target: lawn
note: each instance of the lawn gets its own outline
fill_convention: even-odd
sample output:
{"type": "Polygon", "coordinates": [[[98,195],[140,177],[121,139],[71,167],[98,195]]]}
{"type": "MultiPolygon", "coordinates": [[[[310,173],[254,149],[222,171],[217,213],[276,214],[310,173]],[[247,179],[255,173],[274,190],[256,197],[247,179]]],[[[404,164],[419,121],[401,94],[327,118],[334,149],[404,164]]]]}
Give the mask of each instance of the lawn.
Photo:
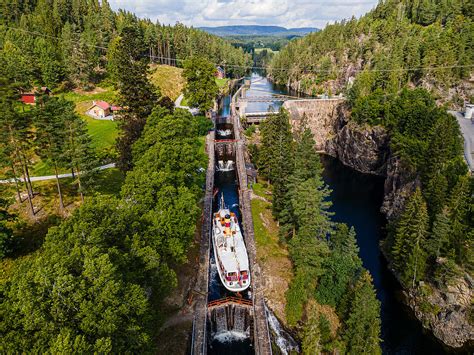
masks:
{"type": "Polygon", "coordinates": [[[118,134],[118,125],[116,121],[98,120],[92,118],[92,117],[85,115],[85,113],[92,103],[89,101],[84,101],[76,103],[76,110],[85,121],[87,122],[89,133],[92,139],[92,145],[98,150],[103,150],[111,148],[115,145],[115,141],[118,134]]]}
{"type": "Polygon", "coordinates": [[[269,53],[271,53],[276,54],[280,52],[278,51],[274,51],[270,48],[256,48],[255,47],[254,52],[257,54],[265,50],[269,53]]]}
{"type": "Polygon", "coordinates": [[[289,284],[293,276],[291,263],[286,245],[280,243],[278,223],[273,219],[271,208],[271,190],[264,184],[258,183],[252,185],[253,193],[259,197],[254,196],[251,201],[252,215],[257,253],[257,259],[263,274],[263,279],[267,280],[264,292],[266,298],[269,306],[281,321],[286,322],[285,308],[286,302],[286,293],[289,284]]]}
{"type": "Polygon", "coordinates": [[[117,93],[110,87],[101,88],[97,87],[96,89],[90,92],[78,91],[67,93],[63,95],[66,99],[76,103],[76,110],[85,121],[87,122],[89,133],[92,139],[92,145],[98,150],[104,150],[114,147],[116,138],[118,134],[117,123],[113,121],[97,120],[90,117],[85,114],[88,108],[91,106],[93,101],[101,100],[106,101],[111,104],[117,104],[117,93]]]}
{"type": "Polygon", "coordinates": [[[170,97],[174,102],[183,91],[185,87],[186,83],[185,79],[182,75],[183,70],[184,69],[166,65],[152,65],[151,70],[150,81],[156,86],[160,89],[162,95],[170,97]]]}
{"type": "Polygon", "coordinates": [[[100,100],[106,101],[110,103],[116,103],[117,99],[117,93],[112,89],[114,88],[107,86],[102,87],[96,87],[94,90],[90,91],[77,90],[62,94],[59,94],[66,99],[73,102],[77,103],[86,101],[90,102],[100,100]]]}
{"type": "MultiPolygon", "coordinates": [[[[116,103],[116,93],[110,88],[102,88],[98,87],[90,92],[78,91],[62,94],[63,97],[76,104],[76,111],[87,124],[89,134],[92,140],[92,145],[101,157],[108,152],[113,151],[115,146],[115,142],[118,135],[118,122],[101,120],[96,120],[84,114],[92,104],[92,101],[103,100],[112,103],[116,103]]],[[[33,166],[31,170],[31,176],[53,175],[55,170],[46,162],[39,160],[33,166]]],[[[68,171],[60,169],[59,173],[67,173],[68,171]]]]}

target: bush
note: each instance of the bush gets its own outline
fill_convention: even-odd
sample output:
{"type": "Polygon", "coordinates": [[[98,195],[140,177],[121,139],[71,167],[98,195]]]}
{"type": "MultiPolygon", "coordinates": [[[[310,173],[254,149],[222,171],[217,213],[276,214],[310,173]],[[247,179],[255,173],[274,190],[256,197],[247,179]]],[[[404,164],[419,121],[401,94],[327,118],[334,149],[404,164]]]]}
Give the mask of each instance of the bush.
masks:
{"type": "Polygon", "coordinates": [[[213,125],[212,121],[207,118],[204,116],[195,116],[194,119],[194,123],[196,127],[198,136],[203,136],[207,134],[210,129],[212,129],[213,125]]]}
{"type": "Polygon", "coordinates": [[[249,126],[247,129],[246,129],[244,133],[247,137],[251,137],[256,131],[256,126],[254,125],[249,126]]]}

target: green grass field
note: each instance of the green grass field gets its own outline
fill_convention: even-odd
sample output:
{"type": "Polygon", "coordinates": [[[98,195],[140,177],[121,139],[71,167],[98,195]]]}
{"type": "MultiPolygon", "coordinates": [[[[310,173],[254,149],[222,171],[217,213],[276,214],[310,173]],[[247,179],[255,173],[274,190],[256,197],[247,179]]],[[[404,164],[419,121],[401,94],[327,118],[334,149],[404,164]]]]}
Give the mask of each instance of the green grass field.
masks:
{"type": "Polygon", "coordinates": [[[70,92],[63,95],[63,97],[76,103],[76,112],[87,122],[89,133],[92,139],[92,145],[98,150],[102,150],[109,149],[114,147],[116,138],[118,134],[117,126],[117,122],[111,121],[97,120],[84,114],[92,104],[93,101],[101,100],[106,101],[111,104],[117,104],[117,93],[110,87],[105,87],[103,88],[97,88],[90,92],[70,92]]]}
{"type": "Polygon", "coordinates": [[[171,66],[165,65],[154,65],[150,67],[152,72],[150,76],[150,80],[154,85],[160,89],[162,95],[170,97],[173,101],[176,100],[183,91],[186,84],[186,80],[182,76],[183,69],[171,66]]]}
{"type": "Polygon", "coordinates": [[[270,48],[255,48],[254,50],[257,54],[265,50],[269,53],[271,53],[276,54],[280,52],[278,51],[274,51],[270,48]]]}
{"type": "MultiPolygon", "coordinates": [[[[101,100],[106,101],[112,104],[116,103],[116,93],[111,87],[102,88],[98,87],[90,92],[69,92],[61,95],[66,99],[76,104],[76,111],[87,124],[88,130],[92,140],[92,145],[96,150],[99,155],[103,155],[107,151],[113,151],[115,146],[115,142],[118,135],[118,126],[117,122],[112,121],[96,120],[84,114],[94,101],[101,100]]],[[[55,170],[46,162],[42,161],[38,161],[32,166],[31,176],[53,175],[55,170]]],[[[60,169],[59,173],[67,173],[68,171],[60,169]]]]}
{"type": "Polygon", "coordinates": [[[229,79],[228,78],[220,79],[216,78],[216,83],[219,88],[220,89],[224,87],[224,86],[228,84],[227,83],[229,79]]]}

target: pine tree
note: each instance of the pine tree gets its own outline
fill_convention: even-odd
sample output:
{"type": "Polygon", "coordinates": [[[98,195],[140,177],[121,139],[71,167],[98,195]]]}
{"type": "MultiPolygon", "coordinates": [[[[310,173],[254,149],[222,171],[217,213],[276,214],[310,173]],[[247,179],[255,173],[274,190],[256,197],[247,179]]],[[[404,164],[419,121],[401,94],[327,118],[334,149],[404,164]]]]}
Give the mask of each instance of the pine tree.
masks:
{"type": "Polygon", "coordinates": [[[332,233],[330,240],[331,254],[323,263],[324,272],[319,281],[316,291],[316,298],[320,303],[327,304],[338,307],[345,294],[354,281],[356,275],[362,268],[362,262],[358,255],[359,248],[358,248],[355,236],[355,232],[353,228],[349,229],[346,224],[339,224],[335,232],[332,233]]]}
{"type": "Polygon", "coordinates": [[[68,113],[69,102],[62,98],[43,96],[39,102],[35,112],[34,122],[36,129],[36,134],[35,138],[37,154],[43,159],[52,165],[54,169],[59,199],[59,206],[61,213],[64,209],[64,204],[60,181],[58,176],[60,169],[64,166],[63,161],[63,154],[66,148],[66,144],[67,140],[65,122],[64,118],[68,113]]]}
{"type": "Polygon", "coordinates": [[[345,323],[345,328],[343,338],[347,345],[347,354],[381,354],[380,341],[380,328],[381,324],[380,317],[380,303],[377,299],[370,274],[366,271],[360,277],[354,287],[352,300],[350,304],[350,308],[348,317],[345,323]]]}
{"type": "Polygon", "coordinates": [[[456,185],[452,190],[448,202],[448,207],[450,212],[449,217],[451,226],[450,243],[454,246],[456,253],[456,261],[461,264],[466,261],[465,255],[470,246],[467,238],[470,232],[469,228],[468,215],[471,202],[470,200],[473,193],[470,184],[470,177],[466,175],[464,176],[460,176],[456,185]]]}
{"type": "Polygon", "coordinates": [[[33,216],[35,212],[32,201],[34,196],[33,189],[29,176],[30,156],[32,152],[32,129],[30,116],[29,112],[23,113],[19,113],[15,107],[18,96],[18,84],[13,83],[9,83],[7,77],[0,77],[0,109],[2,113],[0,116],[0,152],[2,155],[0,159],[2,163],[7,169],[11,169],[10,172],[15,181],[19,202],[21,202],[20,190],[17,178],[22,175],[29,205],[30,212],[33,216]]]}
{"type": "Polygon", "coordinates": [[[147,77],[148,71],[147,58],[143,58],[144,48],[141,31],[135,26],[130,26],[123,29],[121,37],[115,45],[113,56],[109,57],[110,65],[114,70],[114,74],[116,82],[116,86],[119,92],[119,101],[123,109],[118,118],[121,130],[121,134],[117,140],[117,148],[120,155],[118,166],[124,171],[129,170],[132,166],[132,160],[131,147],[136,140],[140,137],[148,116],[150,115],[156,103],[158,90],[150,83],[147,77]]]}
{"type": "Polygon", "coordinates": [[[262,126],[262,144],[259,156],[259,168],[261,168],[262,174],[268,178],[273,186],[272,195],[273,193],[273,202],[272,207],[274,216],[279,219],[279,214],[283,211],[288,190],[289,178],[293,171],[293,141],[288,112],[282,108],[278,114],[272,115],[267,120],[262,126]]]}
{"type": "Polygon", "coordinates": [[[330,219],[332,213],[328,211],[332,203],[326,199],[329,195],[328,189],[323,185],[322,187],[317,179],[313,178],[300,183],[295,187],[291,202],[295,217],[297,232],[316,238],[326,239],[331,230],[332,223],[330,219]]]}
{"type": "Polygon", "coordinates": [[[448,189],[448,182],[445,176],[440,171],[432,177],[424,191],[430,215],[433,218],[441,212],[446,201],[448,189]]]}
{"type": "Polygon", "coordinates": [[[322,169],[320,159],[314,148],[315,143],[313,135],[307,125],[307,119],[305,115],[295,130],[294,135],[294,160],[293,172],[287,180],[287,192],[282,202],[281,212],[279,213],[280,233],[284,239],[289,238],[296,231],[297,223],[294,213],[292,202],[296,190],[301,183],[309,179],[313,179],[319,189],[324,190],[326,194],[329,190],[325,187],[321,177],[322,169]]]}
{"type": "Polygon", "coordinates": [[[436,258],[442,255],[446,255],[450,244],[450,235],[452,232],[451,223],[449,219],[449,210],[446,206],[441,212],[437,214],[433,226],[431,235],[426,244],[427,245],[427,249],[432,256],[436,258]]]}
{"type": "Polygon", "coordinates": [[[406,285],[410,285],[414,287],[416,282],[423,278],[426,259],[425,242],[428,232],[429,220],[426,203],[424,200],[420,189],[417,189],[410,198],[401,216],[396,229],[394,243],[391,253],[394,268],[400,276],[401,281],[406,285]]]}
{"type": "Polygon", "coordinates": [[[302,348],[303,354],[307,355],[311,355],[318,354],[322,353],[323,348],[322,343],[320,325],[320,315],[318,311],[316,302],[310,301],[308,304],[306,314],[307,312],[307,320],[304,327],[302,343],[302,348]]]}
{"type": "Polygon", "coordinates": [[[191,106],[198,108],[201,112],[205,112],[209,110],[213,107],[214,101],[219,91],[216,83],[214,73],[217,71],[214,65],[203,57],[194,56],[185,62],[183,74],[187,81],[185,92],[186,97],[191,106]]]}
{"type": "Polygon", "coordinates": [[[87,125],[75,112],[74,104],[71,102],[66,104],[65,111],[63,116],[65,133],[65,148],[61,158],[64,162],[71,170],[79,191],[82,201],[84,201],[84,194],[92,189],[97,173],[96,168],[99,163],[92,146],[90,134],[88,134],[87,125]]]}

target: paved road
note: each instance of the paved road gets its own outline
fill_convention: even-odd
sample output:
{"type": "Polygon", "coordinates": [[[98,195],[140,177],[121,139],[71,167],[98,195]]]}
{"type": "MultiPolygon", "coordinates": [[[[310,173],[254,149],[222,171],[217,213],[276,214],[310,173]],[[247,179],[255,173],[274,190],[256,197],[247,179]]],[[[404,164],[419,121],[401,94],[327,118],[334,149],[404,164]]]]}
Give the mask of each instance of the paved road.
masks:
{"type": "MultiPolygon", "coordinates": [[[[52,180],[56,179],[56,175],[51,175],[47,176],[42,176],[30,177],[31,182],[32,181],[41,181],[52,180]]],[[[99,170],[104,170],[108,169],[113,168],[115,167],[115,163],[111,163],[111,164],[104,165],[97,168],[99,170]]],[[[0,184],[14,183],[14,179],[7,179],[5,180],[0,180],[0,184]]],[[[72,173],[68,173],[66,174],[61,174],[57,176],[60,178],[65,178],[72,177],[72,173]]],[[[19,178],[18,180],[22,182],[23,182],[23,178],[19,178]]]]}
{"type": "Polygon", "coordinates": [[[474,123],[469,119],[464,118],[463,114],[459,112],[455,111],[448,111],[456,117],[461,129],[462,134],[464,138],[464,144],[465,158],[471,171],[474,172],[474,123]]]}
{"type": "Polygon", "coordinates": [[[182,94],[176,99],[175,103],[175,107],[178,108],[184,109],[189,111],[191,114],[196,115],[200,112],[199,111],[197,108],[191,108],[188,106],[183,106],[181,105],[182,101],[184,98],[184,94],[182,94]]]}

